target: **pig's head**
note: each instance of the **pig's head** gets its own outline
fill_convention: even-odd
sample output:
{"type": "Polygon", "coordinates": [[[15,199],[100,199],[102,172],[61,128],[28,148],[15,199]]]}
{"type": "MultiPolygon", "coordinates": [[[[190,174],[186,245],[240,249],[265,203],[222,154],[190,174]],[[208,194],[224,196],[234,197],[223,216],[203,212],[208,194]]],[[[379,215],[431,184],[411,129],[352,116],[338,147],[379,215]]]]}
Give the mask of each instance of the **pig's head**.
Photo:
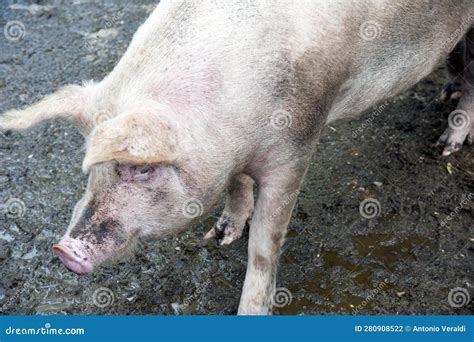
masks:
{"type": "Polygon", "coordinates": [[[206,172],[204,164],[183,155],[180,139],[186,140],[170,118],[169,108],[150,102],[143,102],[98,121],[96,116],[87,109],[94,92],[93,85],[83,87],[71,86],[63,89],[26,109],[11,111],[0,117],[0,129],[25,129],[46,119],[63,117],[75,122],[86,137],[86,153],[83,164],[83,170],[89,174],[88,186],[85,194],[75,207],[69,227],[61,241],[53,246],[53,251],[70,270],[80,274],[91,272],[95,266],[118,255],[131,247],[140,236],[149,235],[160,236],[189,226],[193,221],[211,208],[217,199],[210,195],[209,188],[212,179],[198,176],[202,172],[206,172]],[[203,194],[200,189],[206,189],[203,194]]]}

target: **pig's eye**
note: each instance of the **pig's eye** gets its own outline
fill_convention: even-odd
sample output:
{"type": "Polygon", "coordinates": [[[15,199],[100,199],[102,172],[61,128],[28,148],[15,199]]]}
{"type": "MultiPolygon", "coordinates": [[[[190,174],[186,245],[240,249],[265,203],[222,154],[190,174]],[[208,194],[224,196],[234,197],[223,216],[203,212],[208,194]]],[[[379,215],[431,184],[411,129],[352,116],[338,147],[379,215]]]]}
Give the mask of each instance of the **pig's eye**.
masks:
{"type": "Polygon", "coordinates": [[[147,174],[153,171],[153,168],[151,166],[147,166],[145,167],[144,167],[138,170],[138,173],[142,175],[147,174]]]}
{"type": "Polygon", "coordinates": [[[156,168],[152,166],[148,165],[120,165],[118,168],[118,174],[122,180],[127,182],[134,181],[145,181],[150,179],[155,173],[156,168]]]}

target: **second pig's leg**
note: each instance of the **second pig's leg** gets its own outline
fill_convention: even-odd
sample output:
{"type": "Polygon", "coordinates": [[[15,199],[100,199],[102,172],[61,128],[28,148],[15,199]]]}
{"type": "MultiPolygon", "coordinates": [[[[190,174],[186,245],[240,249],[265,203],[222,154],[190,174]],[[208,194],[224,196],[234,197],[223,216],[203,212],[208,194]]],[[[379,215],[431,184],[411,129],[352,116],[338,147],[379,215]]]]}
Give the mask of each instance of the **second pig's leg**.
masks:
{"type": "Polygon", "coordinates": [[[443,155],[448,155],[461,149],[463,143],[466,139],[471,144],[474,140],[474,27],[466,34],[465,41],[465,65],[462,77],[462,95],[460,99],[456,110],[450,114],[448,122],[449,126],[440,138],[438,142],[444,145],[443,155]]]}
{"type": "Polygon", "coordinates": [[[251,177],[243,173],[241,173],[232,180],[229,188],[226,200],[225,207],[221,216],[218,220],[215,225],[205,236],[206,239],[216,239],[220,245],[230,244],[241,237],[246,223],[250,218],[253,212],[254,207],[253,188],[254,181],[251,177]]]}

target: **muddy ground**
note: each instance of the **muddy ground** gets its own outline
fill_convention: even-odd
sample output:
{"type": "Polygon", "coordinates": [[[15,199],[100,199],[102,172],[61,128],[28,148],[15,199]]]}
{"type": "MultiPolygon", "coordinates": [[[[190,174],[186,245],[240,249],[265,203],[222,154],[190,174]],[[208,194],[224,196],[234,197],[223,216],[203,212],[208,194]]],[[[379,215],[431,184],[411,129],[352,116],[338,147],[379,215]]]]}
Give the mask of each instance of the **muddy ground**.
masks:
{"type": "MultiPolygon", "coordinates": [[[[443,159],[435,142],[446,126],[448,116],[456,104],[439,102],[438,96],[445,79],[441,66],[429,77],[407,92],[355,120],[336,123],[325,129],[293,214],[278,276],[278,285],[287,297],[275,311],[280,314],[471,314],[472,301],[458,308],[448,301],[450,290],[461,288],[473,295],[474,200],[465,199],[474,192],[474,172],[473,149],[466,145],[462,152],[443,159]],[[360,215],[360,203],[367,198],[375,204],[375,218],[360,215]],[[455,213],[447,226],[442,224],[451,212],[455,213]]],[[[218,214],[176,237],[154,242],[145,241],[132,259],[98,269],[90,276],[78,276],[67,271],[51,253],[51,245],[63,235],[71,215],[72,208],[84,189],[87,177],[81,173],[81,161],[84,153],[82,137],[66,122],[50,122],[26,133],[9,133],[0,137],[0,193],[3,209],[0,228],[0,312],[7,314],[236,314],[245,271],[247,234],[231,246],[223,247],[202,240],[202,236],[212,225],[218,214]],[[20,213],[7,209],[16,199],[20,200],[20,213]]],[[[28,2],[6,0],[0,3],[1,27],[11,20],[21,21],[25,29],[23,38],[15,42],[0,35],[0,111],[29,104],[64,84],[90,79],[100,79],[109,72],[125,50],[135,30],[153,8],[153,1],[136,1],[132,4],[116,1],[43,1],[38,4],[52,7],[21,7],[28,2]]]]}

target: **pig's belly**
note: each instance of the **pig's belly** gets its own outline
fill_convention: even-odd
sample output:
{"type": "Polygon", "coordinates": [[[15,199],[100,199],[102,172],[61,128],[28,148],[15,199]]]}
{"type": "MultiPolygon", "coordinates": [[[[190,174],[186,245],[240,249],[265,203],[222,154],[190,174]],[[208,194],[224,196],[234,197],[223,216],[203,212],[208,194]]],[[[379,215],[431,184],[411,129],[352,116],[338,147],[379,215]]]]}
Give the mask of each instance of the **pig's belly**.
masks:
{"type": "Polygon", "coordinates": [[[363,65],[353,73],[351,73],[349,77],[342,85],[332,105],[328,115],[326,124],[342,118],[353,117],[357,116],[383,100],[392,97],[409,88],[425,77],[446,57],[447,53],[441,51],[437,53],[425,54],[415,51],[395,56],[391,59],[387,59],[385,64],[368,63],[363,65]]]}
{"type": "MultiPolygon", "coordinates": [[[[372,39],[357,39],[353,41],[346,41],[346,45],[351,44],[351,55],[344,61],[348,65],[346,78],[342,83],[329,111],[326,123],[339,119],[357,115],[383,100],[394,96],[410,87],[427,75],[442,61],[443,61],[468,29],[472,16],[467,15],[473,11],[472,2],[461,0],[454,2],[445,1],[435,2],[412,0],[410,7],[406,1],[381,1],[379,10],[372,13],[373,17],[368,18],[380,25],[379,35],[372,39]]],[[[347,55],[347,47],[342,44],[333,50],[336,56],[342,56],[347,55]]],[[[343,70],[345,65],[340,65],[343,70]]]]}

